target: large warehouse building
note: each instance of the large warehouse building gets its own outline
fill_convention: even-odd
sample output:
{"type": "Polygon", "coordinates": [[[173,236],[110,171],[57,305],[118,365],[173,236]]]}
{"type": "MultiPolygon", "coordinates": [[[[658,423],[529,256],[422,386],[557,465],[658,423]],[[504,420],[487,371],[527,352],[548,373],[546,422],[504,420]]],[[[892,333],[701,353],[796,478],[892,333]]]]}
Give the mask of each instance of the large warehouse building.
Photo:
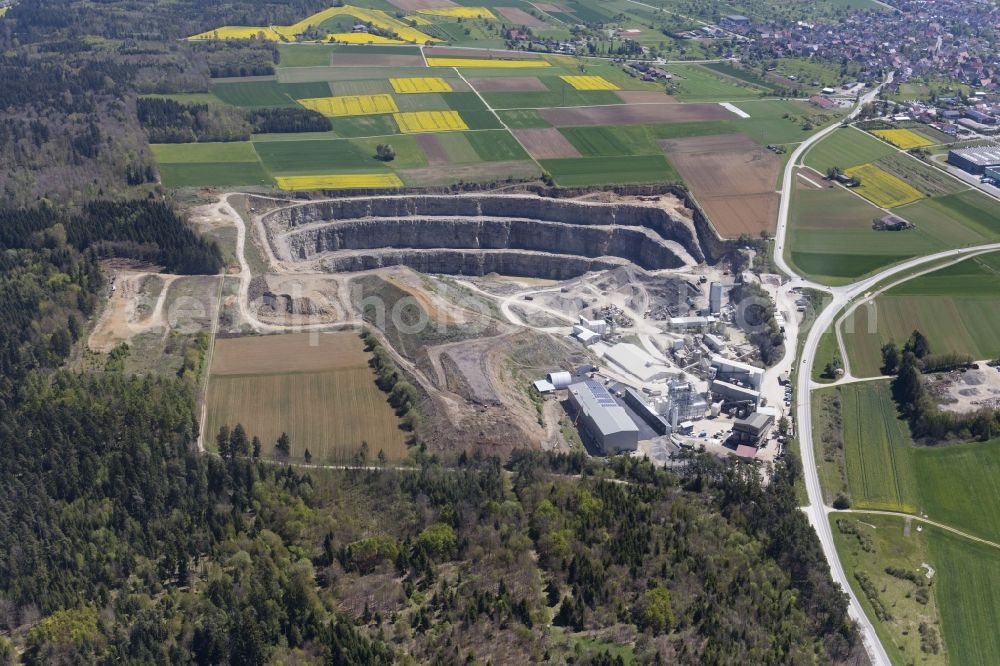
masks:
{"type": "Polygon", "coordinates": [[[614,399],[604,386],[596,382],[588,380],[569,385],[569,401],[575,413],[575,420],[581,431],[595,446],[605,453],[615,453],[621,451],[633,451],[637,449],[639,429],[626,412],[614,399]]]}
{"type": "Polygon", "coordinates": [[[983,175],[987,168],[1000,166],[1000,146],[986,146],[952,150],[948,154],[948,163],[972,174],[983,175]]]}

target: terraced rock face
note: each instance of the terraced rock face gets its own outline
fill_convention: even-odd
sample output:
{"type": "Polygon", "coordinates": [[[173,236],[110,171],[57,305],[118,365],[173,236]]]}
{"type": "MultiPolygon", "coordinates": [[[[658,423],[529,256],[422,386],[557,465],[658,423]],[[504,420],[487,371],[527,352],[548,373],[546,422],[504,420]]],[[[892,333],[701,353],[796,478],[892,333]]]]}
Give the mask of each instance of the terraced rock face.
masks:
{"type": "Polygon", "coordinates": [[[349,198],[296,205],[270,212],[262,219],[277,258],[287,261],[317,261],[328,271],[353,271],[403,264],[421,272],[474,274],[495,273],[562,279],[631,262],[647,270],[674,268],[704,260],[691,224],[658,207],[628,204],[608,204],[549,199],[527,195],[463,195],[362,198],[349,198]]]}

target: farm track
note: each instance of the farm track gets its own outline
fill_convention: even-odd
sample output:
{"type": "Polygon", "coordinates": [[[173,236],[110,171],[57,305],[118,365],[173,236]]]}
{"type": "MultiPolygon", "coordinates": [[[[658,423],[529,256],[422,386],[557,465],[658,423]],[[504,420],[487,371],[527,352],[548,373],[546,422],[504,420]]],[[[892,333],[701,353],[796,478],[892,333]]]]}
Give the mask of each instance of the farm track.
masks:
{"type": "MultiPolygon", "coordinates": [[[[832,508],[825,505],[820,484],[812,435],[811,391],[822,386],[812,383],[811,373],[822,336],[843,309],[859,297],[868,298],[871,290],[889,279],[917,268],[949,259],[963,260],[981,253],[1000,249],[1000,242],[943,251],[921,257],[912,258],[889,267],[872,276],[844,286],[827,287],[798,276],[791,284],[825,291],[833,296],[831,301],[817,316],[803,346],[796,382],[796,412],[800,442],[800,451],[809,503],[804,509],[818,535],[822,549],[831,567],[832,576],[848,595],[850,616],[859,624],[870,659],[877,666],[889,666],[892,662],[849,582],[834,542],[829,517],[832,508]]],[[[824,128],[799,145],[790,157],[783,174],[781,199],[773,258],[777,266],[787,275],[799,276],[788,264],[784,254],[790,216],[790,207],[796,168],[810,148],[839,127],[839,123],[824,128]]],[[[910,513],[857,510],[860,513],[887,513],[930,523],[954,533],[993,546],[998,545],[972,536],[943,524],[937,524],[910,513]]],[[[881,85],[860,99],[847,120],[853,120],[863,106],[876,97],[881,85]]],[[[890,73],[883,85],[891,83],[895,73],[890,73]]],[[[843,340],[838,336],[838,343],[843,351],[843,340]]]]}

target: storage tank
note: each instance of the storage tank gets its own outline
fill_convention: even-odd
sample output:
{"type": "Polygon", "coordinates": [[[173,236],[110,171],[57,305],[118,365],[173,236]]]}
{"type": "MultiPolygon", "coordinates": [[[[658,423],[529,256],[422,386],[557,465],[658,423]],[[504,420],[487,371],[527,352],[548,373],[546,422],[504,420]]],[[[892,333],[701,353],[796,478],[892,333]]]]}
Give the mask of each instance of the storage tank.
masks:
{"type": "Polygon", "coordinates": [[[562,372],[548,373],[547,376],[547,380],[558,390],[567,388],[572,382],[572,377],[569,372],[561,371],[562,372]]]}

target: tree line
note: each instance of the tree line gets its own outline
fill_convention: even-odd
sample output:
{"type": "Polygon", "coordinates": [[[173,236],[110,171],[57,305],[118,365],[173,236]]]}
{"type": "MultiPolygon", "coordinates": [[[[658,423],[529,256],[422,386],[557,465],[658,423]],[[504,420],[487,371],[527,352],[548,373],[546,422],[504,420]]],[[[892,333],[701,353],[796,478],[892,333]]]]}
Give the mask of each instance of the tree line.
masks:
{"type": "Polygon", "coordinates": [[[949,440],[977,440],[984,441],[1000,435],[1000,410],[987,407],[965,413],[958,413],[942,410],[927,388],[923,372],[935,372],[969,367],[973,361],[970,356],[956,353],[932,354],[929,340],[919,331],[915,330],[901,349],[892,341],[882,347],[883,365],[882,372],[895,375],[892,384],[893,396],[901,414],[908,420],[913,437],[934,445],[949,440]]]}
{"type": "Polygon", "coordinates": [[[220,105],[182,103],[171,99],[142,97],[137,100],[138,118],[151,143],[227,142],[248,140],[252,133],[288,133],[329,131],[331,127],[329,120],[318,112],[301,108],[267,108],[246,110],[220,105]]]}

